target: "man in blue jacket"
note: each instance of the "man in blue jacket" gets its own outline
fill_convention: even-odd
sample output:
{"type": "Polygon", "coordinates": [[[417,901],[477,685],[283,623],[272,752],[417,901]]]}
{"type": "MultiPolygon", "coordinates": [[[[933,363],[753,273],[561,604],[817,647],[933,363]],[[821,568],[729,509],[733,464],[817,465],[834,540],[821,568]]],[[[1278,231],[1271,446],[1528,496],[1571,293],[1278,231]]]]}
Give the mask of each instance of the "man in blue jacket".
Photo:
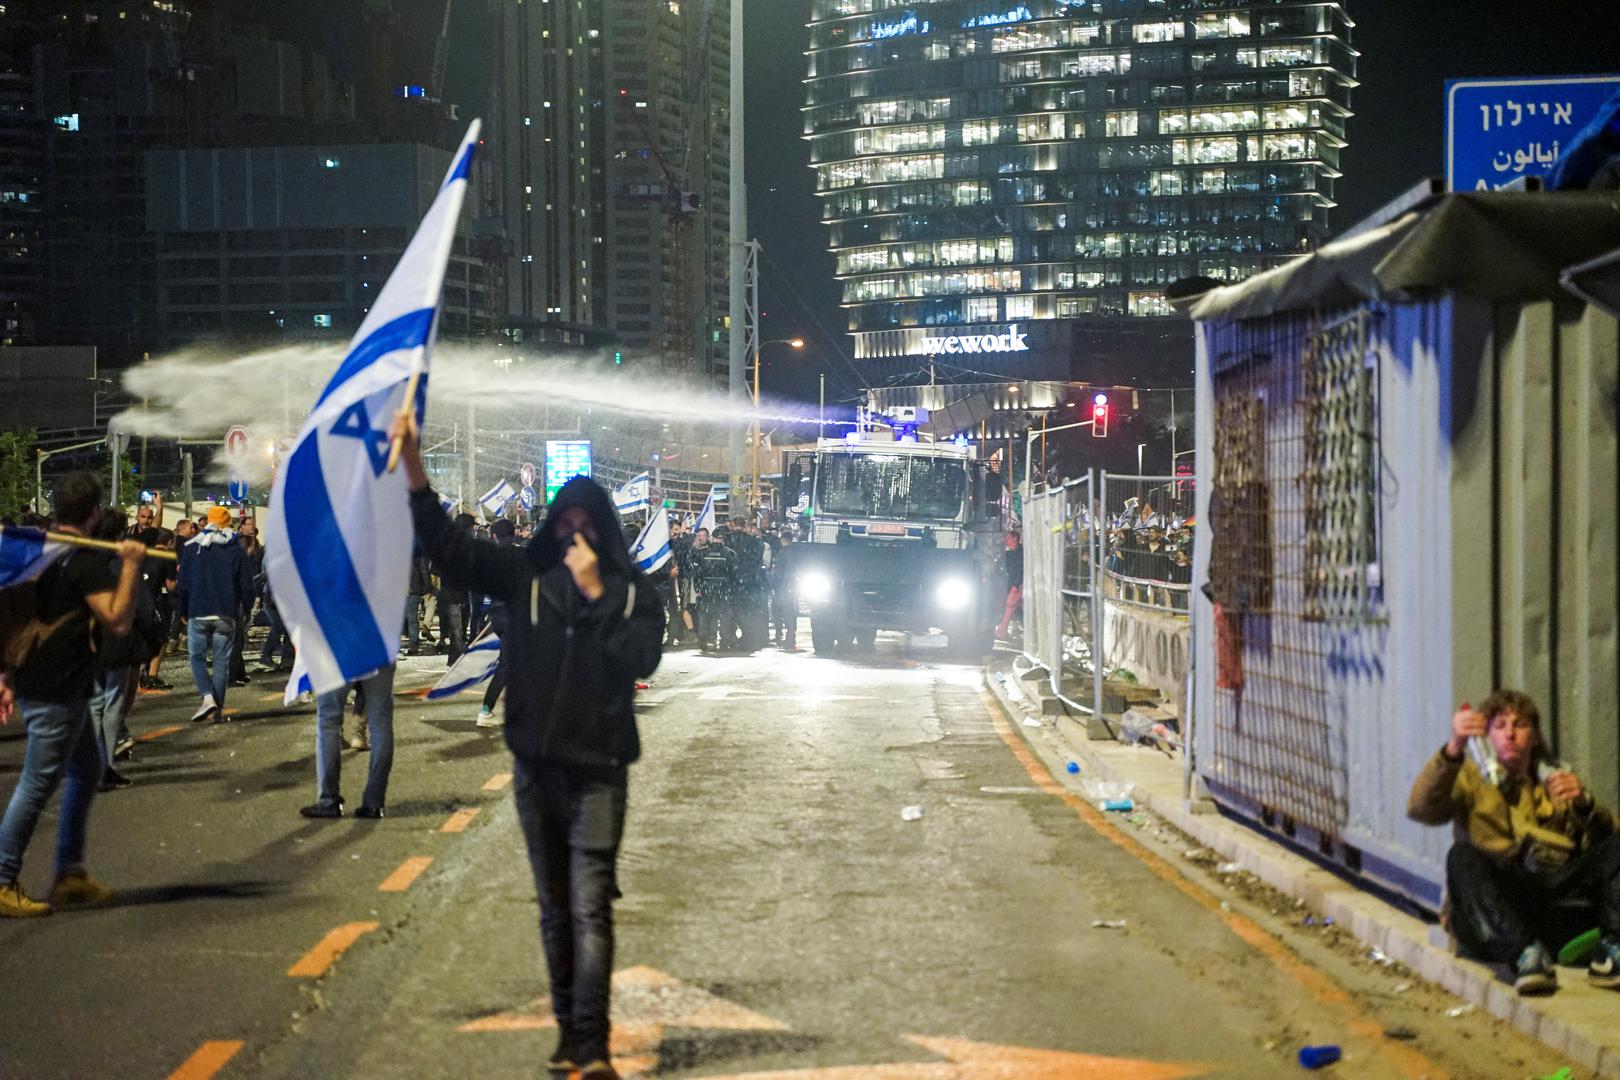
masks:
{"type": "Polygon", "coordinates": [[[505,739],[514,756],[514,794],[540,902],[542,935],[560,1041],[546,1067],[553,1072],[578,1072],[582,1080],[614,1080],[609,1051],[609,990],[613,959],[613,901],[617,895],[615,862],[624,824],[629,766],[641,753],[634,713],[635,681],[652,673],[661,658],[665,610],[655,587],[632,563],[610,496],[594,481],[578,476],[563,486],[527,547],[500,546],[454,529],[423,469],[414,422],[407,415],[398,422],[417,538],[441,574],[506,605],[501,664],[508,669],[505,739]]]}
{"type": "Polygon", "coordinates": [[[248,556],[230,528],[230,512],[224,507],[216,506],[209,509],[205,527],[182,547],[176,587],[180,610],[187,620],[187,637],[191,671],[201,699],[192,722],[225,722],[224,706],[236,626],[249,612],[255,594],[248,556]]]}

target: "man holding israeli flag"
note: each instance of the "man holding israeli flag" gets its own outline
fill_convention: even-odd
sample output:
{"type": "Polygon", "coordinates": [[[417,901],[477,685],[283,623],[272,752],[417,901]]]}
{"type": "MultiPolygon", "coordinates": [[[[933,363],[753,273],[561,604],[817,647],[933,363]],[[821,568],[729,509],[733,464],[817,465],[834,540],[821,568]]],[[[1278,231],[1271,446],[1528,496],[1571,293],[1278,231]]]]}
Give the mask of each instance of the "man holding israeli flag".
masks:
{"type": "MultiPolygon", "coordinates": [[[[391,698],[392,670],[404,617],[413,541],[412,530],[400,526],[411,515],[404,476],[393,471],[388,430],[397,413],[406,410],[419,422],[425,409],[428,359],[436,334],[443,284],[481,126],[475,119],[455,153],[448,172],[422,222],[356,334],[345,357],[319,397],[274,482],[265,566],[276,601],[317,701],[317,770],[321,783],[320,817],[339,817],[342,801],[335,791],[343,699],[349,683],[377,680],[383,696],[391,698]]],[[[361,810],[379,818],[392,754],[391,725],[373,723],[370,774],[361,810]]]]}
{"type": "Polygon", "coordinates": [[[672,555],[668,511],[661,509],[651,516],[630,549],[630,556],[637,569],[649,575],[659,570],[670,561],[672,555]]]}
{"type": "Polygon", "coordinates": [[[479,505],[493,517],[498,516],[501,512],[517,495],[517,491],[509,481],[504,478],[480,498],[479,505]]]}
{"type": "Polygon", "coordinates": [[[712,537],[717,524],[717,516],[715,502],[715,488],[711,486],[711,490],[701,511],[693,527],[694,534],[699,530],[707,530],[712,537]]]}
{"type": "Polygon", "coordinates": [[[620,487],[614,492],[613,499],[616,508],[620,514],[626,514],[651,510],[651,478],[649,473],[643,472],[620,487]]]}

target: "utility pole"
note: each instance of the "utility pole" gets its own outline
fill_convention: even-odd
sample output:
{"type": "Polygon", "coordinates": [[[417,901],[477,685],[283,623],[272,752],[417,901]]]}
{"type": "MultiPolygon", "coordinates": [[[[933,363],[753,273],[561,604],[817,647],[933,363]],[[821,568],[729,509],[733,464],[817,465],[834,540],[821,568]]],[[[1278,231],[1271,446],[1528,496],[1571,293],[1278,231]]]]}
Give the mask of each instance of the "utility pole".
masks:
{"type": "Polygon", "coordinates": [[[819,404],[818,427],[818,440],[825,437],[825,373],[823,370],[819,376],[819,404]]]}
{"type": "Polygon", "coordinates": [[[731,0],[730,19],[729,156],[729,333],[728,393],[732,416],[729,434],[727,465],[732,491],[739,489],[742,470],[743,432],[737,422],[746,407],[746,373],[745,310],[747,306],[746,269],[748,250],[748,225],[744,162],[746,148],[744,136],[744,0],[731,0]]]}
{"type": "Polygon", "coordinates": [[[191,452],[185,451],[182,455],[182,483],[184,507],[184,515],[187,520],[192,517],[193,489],[193,458],[191,452]]]}

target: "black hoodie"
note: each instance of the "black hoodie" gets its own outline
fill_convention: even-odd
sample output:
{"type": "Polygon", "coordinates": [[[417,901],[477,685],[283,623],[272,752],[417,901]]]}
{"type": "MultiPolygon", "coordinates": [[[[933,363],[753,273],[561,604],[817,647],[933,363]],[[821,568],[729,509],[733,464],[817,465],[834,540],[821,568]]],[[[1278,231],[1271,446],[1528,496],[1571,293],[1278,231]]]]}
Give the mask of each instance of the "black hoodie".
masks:
{"type": "Polygon", "coordinates": [[[610,496],[592,480],[578,476],[562,487],[533,539],[525,548],[499,546],[455,530],[431,488],[413,493],[411,502],[417,537],[439,572],[508,605],[501,661],[508,669],[505,739],[514,756],[526,763],[550,763],[605,770],[622,768],[637,759],[640,751],[633,710],[634,682],[652,673],[660,660],[664,626],[664,607],[654,587],[632,564],[610,496]],[[579,592],[563,559],[564,545],[552,537],[553,516],[575,505],[586,510],[593,524],[604,595],[593,603],[579,592]]]}

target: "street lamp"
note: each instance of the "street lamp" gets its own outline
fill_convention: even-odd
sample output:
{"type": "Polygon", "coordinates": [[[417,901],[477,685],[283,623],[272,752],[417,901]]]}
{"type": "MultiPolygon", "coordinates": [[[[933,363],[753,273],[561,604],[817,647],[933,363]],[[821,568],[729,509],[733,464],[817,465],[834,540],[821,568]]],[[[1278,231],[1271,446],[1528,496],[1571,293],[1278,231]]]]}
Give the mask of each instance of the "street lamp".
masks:
{"type": "Polygon", "coordinates": [[[801,336],[785,339],[773,339],[756,343],[754,358],[753,401],[753,416],[751,446],[752,480],[750,491],[751,497],[756,506],[760,503],[760,461],[759,456],[761,436],[761,428],[759,412],[760,402],[760,388],[761,356],[764,346],[775,344],[785,344],[796,350],[802,350],[806,344],[801,336]]]}

